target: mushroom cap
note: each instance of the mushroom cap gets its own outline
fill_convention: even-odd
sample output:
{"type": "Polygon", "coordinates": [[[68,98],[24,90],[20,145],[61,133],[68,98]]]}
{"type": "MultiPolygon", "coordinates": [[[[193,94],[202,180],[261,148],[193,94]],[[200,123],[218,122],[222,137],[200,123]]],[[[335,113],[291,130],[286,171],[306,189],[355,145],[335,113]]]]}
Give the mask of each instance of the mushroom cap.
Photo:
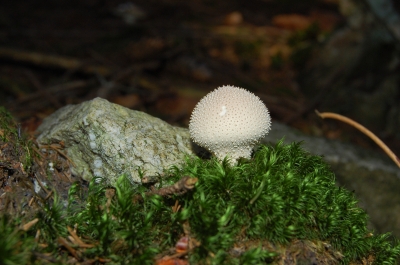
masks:
{"type": "Polygon", "coordinates": [[[269,132],[271,125],[271,119],[268,110],[261,100],[254,94],[242,88],[231,86],[223,86],[216,89],[208,94],[198,102],[192,113],[189,125],[189,129],[192,140],[199,145],[207,149],[221,160],[228,155],[235,161],[240,157],[250,158],[252,148],[269,132]]]}

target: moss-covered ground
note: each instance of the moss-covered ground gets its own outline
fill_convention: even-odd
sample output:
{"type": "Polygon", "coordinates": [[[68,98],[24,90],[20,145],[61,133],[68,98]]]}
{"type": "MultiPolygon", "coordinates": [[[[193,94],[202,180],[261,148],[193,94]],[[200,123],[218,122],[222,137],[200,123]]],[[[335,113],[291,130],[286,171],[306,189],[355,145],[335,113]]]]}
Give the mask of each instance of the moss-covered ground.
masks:
{"type": "MultiPolygon", "coordinates": [[[[235,166],[231,166],[228,160],[222,162],[212,159],[188,158],[184,164],[168,169],[157,184],[133,185],[126,176],[121,176],[115,188],[107,186],[105,180],[97,178],[90,181],[88,191],[81,182],[75,182],[70,186],[65,201],[56,189],[43,197],[33,199],[37,207],[28,214],[26,208],[18,206],[19,202],[15,199],[6,205],[2,204],[0,222],[0,264],[8,265],[17,264],[156,264],[160,265],[177,264],[395,264],[400,254],[400,244],[388,234],[378,235],[366,228],[367,214],[357,206],[357,201],[352,193],[335,185],[334,174],[321,157],[311,155],[303,150],[300,143],[285,145],[280,142],[276,144],[259,146],[251,160],[242,160],[235,166]],[[168,196],[153,195],[157,189],[170,186],[186,176],[197,178],[196,186],[183,194],[172,194],[168,196]],[[15,211],[7,211],[11,206],[15,211]]],[[[12,164],[7,163],[3,154],[0,166],[3,171],[1,202],[15,189],[4,190],[12,182],[16,188],[24,181],[34,187],[34,159],[25,155],[33,153],[32,142],[22,137],[17,130],[6,131],[2,129],[2,146],[8,146],[14,142],[19,159],[25,163],[23,168],[13,166],[21,175],[13,175],[12,164]]],[[[29,188],[19,189],[26,192],[29,188]]]]}

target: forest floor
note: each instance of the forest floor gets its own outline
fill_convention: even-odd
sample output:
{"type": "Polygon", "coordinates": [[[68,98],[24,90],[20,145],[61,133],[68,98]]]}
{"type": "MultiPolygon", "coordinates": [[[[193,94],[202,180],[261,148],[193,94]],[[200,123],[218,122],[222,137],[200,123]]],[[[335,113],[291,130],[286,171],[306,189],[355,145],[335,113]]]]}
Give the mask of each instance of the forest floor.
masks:
{"type": "MultiPolygon", "coordinates": [[[[67,104],[76,104],[99,96],[112,102],[159,117],[174,125],[187,127],[192,109],[202,96],[219,86],[229,84],[245,88],[255,93],[266,103],[273,119],[297,128],[308,134],[349,141],[368,148],[376,148],[372,141],[345,125],[334,122],[321,121],[314,112],[318,105],[318,98],[307,97],[297,81],[299,70],[303,69],[314,48],[320,46],[335,29],[344,25],[345,21],[338,10],[338,1],[333,0],[283,1],[266,0],[262,1],[192,1],[188,2],[171,0],[126,2],[120,1],[58,1],[54,3],[38,0],[24,3],[10,2],[3,4],[0,13],[0,102],[20,123],[22,128],[33,134],[45,117],[67,104]]],[[[400,150],[400,142],[387,142],[395,151],[400,150]]]]}
{"type": "MultiPolygon", "coordinates": [[[[298,128],[309,134],[338,138],[347,130],[319,121],[310,105],[313,100],[304,95],[296,80],[298,72],[305,64],[313,48],[319,45],[337,27],[344,21],[338,10],[336,1],[246,1],[189,1],[144,1],[126,2],[85,0],[81,1],[59,1],[50,4],[46,1],[31,1],[21,5],[15,2],[4,4],[0,13],[0,104],[6,107],[21,124],[22,128],[32,133],[45,117],[66,104],[76,104],[98,96],[132,109],[140,110],[161,118],[172,124],[187,127],[192,109],[201,97],[221,85],[229,84],[245,88],[257,94],[266,104],[274,119],[298,128]]],[[[369,145],[367,140],[360,138],[359,143],[369,145]]]]}

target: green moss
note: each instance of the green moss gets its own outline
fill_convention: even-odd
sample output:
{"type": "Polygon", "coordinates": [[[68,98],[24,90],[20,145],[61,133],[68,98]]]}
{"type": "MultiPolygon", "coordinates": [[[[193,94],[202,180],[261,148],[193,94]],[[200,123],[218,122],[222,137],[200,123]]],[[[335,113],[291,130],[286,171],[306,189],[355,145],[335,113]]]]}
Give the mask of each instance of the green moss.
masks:
{"type": "Polygon", "coordinates": [[[32,142],[23,131],[20,125],[14,120],[12,116],[4,107],[0,106],[0,143],[8,143],[8,145],[2,145],[3,150],[3,154],[0,154],[0,162],[5,162],[9,163],[11,161],[5,161],[4,157],[11,157],[15,158],[15,161],[20,161],[23,165],[23,169],[27,172],[32,164],[32,142]]]}
{"type": "Polygon", "coordinates": [[[237,167],[230,167],[226,161],[221,164],[214,160],[208,161],[191,160],[183,170],[175,172],[176,174],[195,176],[199,178],[195,193],[185,196],[185,208],[182,219],[187,219],[202,244],[198,251],[203,253],[204,257],[217,250],[229,250],[239,238],[264,241],[266,240],[274,244],[289,244],[293,239],[321,240],[329,243],[344,255],[342,262],[346,263],[374,254],[377,264],[384,264],[377,261],[394,260],[394,257],[399,255],[400,248],[398,244],[393,249],[387,248],[388,253],[380,254],[376,249],[382,249],[379,242],[388,236],[367,236],[369,232],[366,227],[367,214],[357,206],[357,202],[352,193],[335,185],[333,173],[321,157],[308,155],[297,142],[287,146],[279,142],[275,147],[261,146],[252,161],[242,161],[237,167]]]}
{"type": "Polygon", "coordinates": [[[23,231],[18,228],[20,224],[19,220],[16,219],[12,220],[10,216],[2,216],[0,219],[0,233],[1,237],[0,242],[0,264],[7,265],[11,265],[28,264],[31,254],[31,249],[34,244],[32,237],[30,237],[23,231]]]}
{"type": "MultiPolygon", "coordinates": [[[[58,237],[68,237],[67,226],[72,227],[76,225],[78,234],[86,243],[95,245],[90,248],[78,248],[82,260],[101,258],[107,259],[109,264],[154,264],[154,260],[170,254],[176,243],[184,234],[184,230],[200,243],[187,255],[191,264],[278,264],[283,256],[302,251],[316,255],[322,260],[325,254],[327,262],[317,264],[362,264],[362,260],[373,259],[375,264],[396,264],[396,259],[400,254],[399,242],[389,240],[389,235],[373,235],[366,227],[367,214],[357,206],[357,202],[352,193],[335,185],[333,173],[321,157],[308,155],[297,142],[286,146],[280,142],[274,146],[260,146],[252,160],[242,160],[233,168],[226,160],[221,163],[214,159],[204,161],[198,158],[189,158],[182,167],[173,167],[159,185],[167,187],[186,175],[199,178],[195,189],[183,195],[164,198],[157,195],[146,197],[143,202],[133,202],[132,198],[138,194],[143,194],[149,189],[143,186],[133,186],[124,175],[119,179],[115,189],[107,187],[101,179],[97,178],[91,181],[88,194],[83,193],[77,184],[70,189],[68,207],[64,207],[57,199],[50,205],[44,201],[44,208],[38,215],[40,220],[33,231],[25,235],[31,244],[32,253],[52,253],[54,261],[62,263],[70,258],[69,253],[57,243],[58,237]],[[37,243],[32,243],[37,229],[42,231],[37,243]],[[172,208],[176,201],[183,207],[177,213],[172,208]]],[[[31,264],[41,263],[41,256],[31,254],[31,264]]],[[[21,248],[15,248],[14,254],[25,253],[21,248]]]]}

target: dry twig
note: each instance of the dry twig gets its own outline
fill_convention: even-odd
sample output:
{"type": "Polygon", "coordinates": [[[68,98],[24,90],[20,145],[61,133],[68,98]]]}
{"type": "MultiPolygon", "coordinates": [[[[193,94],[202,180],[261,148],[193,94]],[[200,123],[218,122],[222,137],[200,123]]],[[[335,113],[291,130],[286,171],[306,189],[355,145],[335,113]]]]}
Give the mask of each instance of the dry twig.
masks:
{"type": "MultiPolygon", "coordinates": [[[[198,180],[197,178],[193,178],[188,176],[185,176],[182,178],[174,184],[170,186],[165,187],[158,190],[153,190],[145,193],[145,196],[158,195],[163,196],[163,197],[175,194],[176,195],[181,195],[187,192],[188,191],[193,189],[198,180]]],[[[144,199],[141,195],[137,195],[133,198],[133,202],[135,203],[144,199]]]]}
{"type": "Polygon", "coordinates": [[[21,225],[21,230],[25,231],[25,232],[27,231],[39,221],[39,220],[40,219],[36,218],[31,221],[22,226],[21,225]]]}
{"type": "MultiPolygon", "coordinates": [[[[37,181],[37,182],[41,188],[45,191],[46,195],[46,197],[48,197],[50,193],[51,196],[50,192],[44,185],[40,179],[36,174],[35,172],[34,174],[35,178],[37,181]]],[[[42,167],[41,165],[40,167],[43,171],[44,172],[45,172],[43,168],[42,167]]],[[[42,175],[44,175],[43,173],[42,175]]]]}
{"type": "Polygon", "coordinates": [[[71,58],[60,56],[50,55],[37,52],[32,52],[24,51],[8,48],[0,47],[0,58],[14,61],[19,62],[28,63],[40,66],[55,67],[69,70],[78,71],[89,74],[99,73],[99,74],[108,76],[112,73],[111,69],[104,66],[98,65],[90,65],[80,60],[75,58],[71,58]]]}
{"type": "Polygon", "coordinates": [[[44,199],[44,201],[46,201],[53,195],[53,191],[50,191],[44,199]]]}
{"type": "Polygon", "coordinates": [[[105,193],[107,200],[105,207],[106,207],[106,212],[109,213],[110,208],[112,201],[112,200],[115,195],[115,189],[113,188],[108,188],[107,190],[106,188],[106,193],[105,193]]]}
{"type": "Polygon", "coordinates": [[[67,159],[70,164],[76,167],[76,166],[72,160],[65,154],[61,151],[63,148],[63,146],[59,144],[52,144],[48,145],[40,145],[40,148],[48,149],[52,150],[56,150],[55,151],[66,159],[67,159]]]}
{"type": "Polygon", "coordinates": [[[65,247],[76,260],[81,260],[80,253],[80,252],[75,250],[72,246],[70,246],[66,239],[62,237],[58,237],[57,242],[61,245],[65,247]]]}
{"type": "Polygon", "coordinates": [[[329,112],[325,112],[321,113],[316,110],[317,115],[323,119],[328,118],[335,119],[346,123],[357,129],[366,135],[375,142],[378,146],[382,148],[385,153],[394,161],[399,168],[400,168],[400,160],[386,144],[381,140],[373,133],[362,125],[351,119],[342,115],[334,113],[329,112]]]}
{"type": "Polygon", "coordinates": [[[79,247],[86,248],[92,248],[96,246],[92,244],[90,244],[84,243],[79,237],[76,233],[71,227],[67,226],[68,231],[70,235],[71,235],[74,240],[74,241],[79,247]]]}

